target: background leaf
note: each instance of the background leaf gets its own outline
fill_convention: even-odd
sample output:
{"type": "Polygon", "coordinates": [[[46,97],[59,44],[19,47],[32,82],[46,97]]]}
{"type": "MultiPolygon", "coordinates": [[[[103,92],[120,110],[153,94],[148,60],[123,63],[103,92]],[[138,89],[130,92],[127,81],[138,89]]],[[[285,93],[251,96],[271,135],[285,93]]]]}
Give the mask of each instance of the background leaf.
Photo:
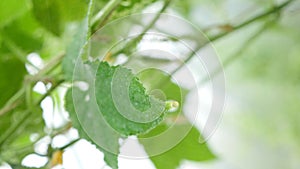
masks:
{"type": "Polygon", "coordinates": [[[66,22],[83,19],[86,14],[87,9],[87,5],[86,1],[82,0],[72,0],[74,1],[68,0],[64,1],[56,0],[32,0],[33,6],[33,12],[36,18],[40,23],[43,26],[49,31],[53,33],[55,35],[60,36],[64,29],[66,22]]]}
{"type": "Polygon", "coordinates": [[[89,35],[89,20],[88,15],[80,24],[78,28],[78,30],[74,38],[69,46],[68,46],[66,55],[63,60],[62,64],[63,72],[64,70],[64,75],[66,79],[72,81],[74,77],[75,79],[77,78],[72,76],[74,71],[75,65],[78,59],[81,59],[82,56],[84,51],[84,46],[87,42],[87,39],[89,35]]]}
{"type": "Polygon", "coordinates": [[[2,51],[0,59],[0,79],[1,77],[0,85],[0,89],[1,93],[0,98],[0,107],[2,108],[9,99],[19,90],[22,85],[23,80],[25,73],[26,75],[25,65],[15,57],[10,54],[9,51],[2,51]]]}
{"type": "Polygon", "coordinates": [[[40,23],[43,26],[48,30],[54,34],[58,36],[61,34],[62,29],[61,20],[59,12],[57,12],[57,10],[59,6],[57,2],[58,1],[46,0],[47,1],[41,0],[32,0],[33,6],[33,11],[36,18],[40,23]]]}
{"type": "Polygon", "coordinates": [[[1,0],[0,5],[0,28],[5,25],[9,23],[13,20],[15,19],[29,9],[28,6],[29,8],[28,2],[25,0],[20,1],[18,0],[1,0]]]}
{"type": "Polygon", "coordinates": [[[187,120],[182,110],[186,95],[187,95],[188,91],[177,84],[171,80],[170,76],[166,73],[160,70],[156,69],[147,69],[147,70],[140,72],[138,76],[141,80],[147,87],[148,90],[159,90],[164,93],[165,100],[170,100],[177,101],[180,105],[178,109],[174,112],[167,114],[166,119],[159,126],[152,130],[148,133],[139,137],[140,139],[140,143],[144,146],[145,150],[150,156],[151,161],[153,162],[157,169],[163,169],[165,168],[176,169],[180,164],[183,160],[202,161],[210,160],[215,158],[208,148],[206,144],[200,144],[201,135],[197,129],[187,120]],[[177,145],[162,154],[152,156],[152,154],[155,154],[161,150],[165,150],[167,146],[179,140],[181,140],[177,145]],[[154,145],[152,141],[145,140],[142,138],[148,138],[164,134],[164,132],[169,132],[160,138],[154,145]],[[177,136],[180,134],[187,134],[182,136],[177,136]]]}
{"type": "MultiPolygon", "coordinates": [[[[191,129],[179,144],[167,151],[162,154],[149,157],[154,164],[157,169],[164,169],[166,168],[171,169],[175,169],[179,167],[181,163],[185,160],[197,161],[198,162],[202,161],[206,161],[214,159],[215,157],[208,148],[206,144],[200,142],[202,137],[199,132],[194,126],[191,129]]],[[[141,140],[140,142],[144,147],[146,151],[151,154],[152,151],[156,149],[157,150],[163,147],[162,145],[168,144],[174,142],[174,137],[165,137],[165,139],[161,139],[160,142],[155,143],[155,144],[141,140]]],[[[168,126],[165,123],[142,137],[149,137],[158,135],[167,130],[168,126]]],[[[178,132],[187,128],[191,127],[191,124],[176,124],[172,126],[173,136],[181,132],[178,132]]]]}

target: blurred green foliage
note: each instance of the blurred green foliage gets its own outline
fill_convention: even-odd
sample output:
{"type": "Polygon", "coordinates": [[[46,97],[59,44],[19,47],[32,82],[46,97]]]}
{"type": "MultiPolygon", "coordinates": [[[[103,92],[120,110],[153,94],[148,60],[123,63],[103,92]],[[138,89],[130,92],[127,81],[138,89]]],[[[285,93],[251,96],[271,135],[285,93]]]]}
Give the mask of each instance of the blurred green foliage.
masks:
{"type": "MultiPolygon", "coordinates": [[[[231,29],[258,14],[278,5],[277,1],[221,0],[208,1],[186,0],[173,0],[167,12],[180,15],[205,31],[209,37],[216,37],[220,34],[228,35],[215,40],[214,44],[224,64],[228,58],[235,58],[224,68],[227,79],[227,90],[230,100],[224,114],[224,119],[220,127],[221,133],[233,132],[235,140],[231,140],[230,135],[217,143],[223,148],[214,145],[216,141],[212,137],[212,143],[206,144],[199,144],[198,140],[201,134],[196,128],[187,123],[191,130],[185,138],[173,149],[163,154],[150,158],[157,168],[175,168],[180,166],[184,160],[197,161],[205,161],[215,159],[213,152],[219,157],[215,161],[225,161],[238,168],[246,169],[255,168],[282,168],[299,169],[300,147],[299,103],[300,97],[299,89],[300,71],[300,37],[299,28],[300,24],[299,1],[293,1],[289,6],[258,20],[238,30],[231,29]],[[268,26],[250,43],[247,43],[254,33],[258,31],[264,24],[268,26]],[[224,145],[230,141],[234,141],[230,146],[224,145]]],[[[89,21],[107,5],[107,1],[95,0],[91,16],[87,16],[89,0],[0,0],[0,6],[0,112],[0,162],[6,162],[14,168],[26,168],[21,165],[22,161],[28,154],[37,153],[34,147],[37,141],[42,138],[48,136],[52,138],[69,130],[69,122],[60,127],[48,127],[43,118],[40,102],[47,96],[53,97],[58,93],[57,86],[63,87],[60,82],[70,85],[77,57],[88,54],[81,51],[90,35],[90,29],[89,21]],[[31,61],[26,57],[31,53],[37,53],[46,65],[39,75],[30,75],[25,65],[29,66],[31,61]],[[33,91],[33,86],[39,81],[48,86],[46,94],[38,94],[33,91]],[[39,136],[37,140],[30,138],[34,133],[39,136]],[[65,54],[64,61],[60,60],[65,54]]],[[[179,102],[180,106],[176,113],[167,115],[167,120],[184,116],[183,109],[188,90],[174,83],[165,73],[150,72],[138,75],[148,90],[159,89],[165,93],[166,100],[175,100],[179,102]]],[[[141,12],[150,5],[158,6],[165,1],[145,0],[123,0],[113,10],[108,12],[102,26],[118,18],[135,13],[141,12]]],[[[73,126],[78,129],[81,137],[93,142],[77,120],[72,101],[68,95],[67,100],[68,109],[73,126]]],[[[149,133],[140,136],[140,138],[163,132],[170,128],[166,120],[149,133]]],[[[98,147],[106,154],[105,160],[113,169],[118,167],[117,156],[113,155],[98,147]]],[[[155,145],[141,141],[148,153],[171,141],[167,139],[160,144],[155,145]]],[[[118,137],[113,136],[106,141],[114,145],[113,149],[119,152],[118,137]]],[[[40,154],[50,158],[54,148],[48,145],[47,154],[40,154]]],[[[187,126],[180,124],[172,126],[174,131],[181,130],[187,126]]],[[[88,111],[93,105],[86,104],[80,108],[88,111]]],[[[123,31],[122,26],[109,31],[123,31]]],[[[136,45],[129,49],[135,51],[136,45]]],[[[46,163],[44,167],[50,166],[46,163]]]]}

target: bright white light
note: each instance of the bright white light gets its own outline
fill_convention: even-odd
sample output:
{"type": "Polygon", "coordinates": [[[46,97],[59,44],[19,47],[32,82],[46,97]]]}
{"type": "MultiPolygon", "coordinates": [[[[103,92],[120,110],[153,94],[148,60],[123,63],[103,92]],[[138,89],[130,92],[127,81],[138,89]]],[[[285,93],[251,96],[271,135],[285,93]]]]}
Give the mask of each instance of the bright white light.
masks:
{"type": "Polygon", "coordinates": [[[30,135],[30,141],[33,142],[37,141],[39,137],[39,134],[38,133],[34,133],[30,135]]]}
{"type": "Polygon", "coordinates": [[[44,166],[47,163],[48,159],[47,157],[42,157],[35,154],[31,154],[27,156],[22,160],[22,164],[23,166],[34,167],[39,168],[44,166]]]}
{"type": "Polygon", "coordinates": [[[25,65],[27,70],[29,73],[29,74],[33,75],[38,73],[39,70],[37,69],[41,69],[45,66],[44,65],[43,61],[39,55],[40,54],[34,53],[29,53],[31,54],[27,55],[27,60],[32,64],[27,64],[25,65]],[[33,65],[35,66],[32,66],[33,65]]]}
{"type": "Polygon", "coordinates": [[[46,126],[49,128],[53,128],[53,113],[54,109],[53,105],[53,101],[51,97],[47,97],[42,101],[41,106],[43,110],[43,117],[45,120],[46,126]]]}
{"type": "Polygon", "coordinates": [[[98,169],[106,165],[103,159],[103,153],[102,153],[96,149],[96,147],[87,141],[83,140],[81,140],[75,144],[71,147],[67,148],[63,155],[63,165],[65,169],[81,169],[85,168],[92,169],[98,169]]]}
{"type": "Polygon", "coordinates": [[[36,143],[34,147],[35,152],[39,153],[40,154],[47,154],[48,146],[51,142],[51,138],[48,136],[47,136],[43,138],[36,143]]]}
{"type": "Polygon", "coordinates": [[[35,86],[33,87],[33,91],[34,91],[40,94],[46,94],[47,90],[45,85],[43,85],[45,84],[41,82],[37,82],[35,86]]]}
{"type": "Polygon", "coordinates": [[[76,129],[70,129],[69,131],[63,134],[59,135],[57,135],[57,136],[53,138],[52,143],[51,143],[53,148],[58,148],[62,147],[66,145],[72,141],[78,139],[79,137],[78,133],[76,129]]]}
{"type": "Polygon", "coordinates": [[[1,169],[13,169],[7,164],[5,163],[1,165],[0,168],[1,169]]]}
{"type": "Polygon", "coordinates": [[[89,88],[89,84],[87,82],[81,81],[77,81],[79,82],[75,82],[74,85],[75,86],[79,88],[79,89],[83,91],[87,91],[89,88]]]}
{"type": "Polygon", "coordinates": [[[142,169],[140,168],[147,169],[155,169],[154,165],[153,164],[150,159],[146,158],[140,158],[143,157],[147,157],[147,154],[144,149],[142,145],[138,142],[138,138],[135,136],[131,136],[123,142],[120,151],[121,156],[119,156],[118,160],[120,169],[128,169],[126,168],[135,169],[142,169]],[[136,158],[130,157],[123,157],[122,154],[123,154],[126,156],[126,154],[132,155],[131,156],[135,154],[139,157],[136,158]]]}
{"type": "Polygon", "coordinates": [[[119,56],[117,57],[115,62],[114,65],[118,65],[126,63],[128,61],[128,57],[124,54],[119,54],[121,55],[117,55],[119,56]]]}

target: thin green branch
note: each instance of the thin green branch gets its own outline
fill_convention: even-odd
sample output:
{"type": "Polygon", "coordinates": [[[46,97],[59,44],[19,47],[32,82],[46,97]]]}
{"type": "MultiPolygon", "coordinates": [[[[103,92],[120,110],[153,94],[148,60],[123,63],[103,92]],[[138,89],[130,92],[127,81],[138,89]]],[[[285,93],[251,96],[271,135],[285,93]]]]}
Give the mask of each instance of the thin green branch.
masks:
{"type": "Polygon", "coordinates": [[[42,104],[40,103],[48,96],[59,86],[66,80],[62,79],[54,83],[52,87],[45,93],[47,94],[45,94],[37,101],[36,105],[42,104]]]}
{"type": "Polygon", "coordinates": [[[73,123],[69,122],[67,123],[62,127],[58,128],[51,132],[50,137],[53,138],[58,135],[62,134],[66,132],[70,129],[72,128],[72,124],[73,123]]]}
{"type": "Polygon", "coordinates": [[[20,105],[22,101],[19,99],[23,97],[25,92],[25,88],[22,87],[16,94],[11,97],[0,111],[0,116],[4,115],[5,113],[10,111],[20,105]]]}
{"type": "Polygon", "coordinates": [[[38,67],[33,64],[29,61],[28,61],[26,57],[26,53],[15,44],[10,38],[6,38],[4,42],[5,44],[8,48],[15,56],[15,57],[21,61],[25,64],[27,64],[31,66],[38,71],[39,69],[38,67]]]}
{"type": "Polygon", "coordinates": [[[142,31],[142,32],[138,37],[133,39],[127,43],[126,44],[123,48],[114,53],[112,53],[112,56],[116,56],[121,53],[124,52],[124,48],[125,50],[128,49],[132,49],[134,45],[135,45],[141,41],[143,37],[147,32],[148,31],[151,29],[160,17],[161,15],[167,8],[170,4],[172,0],[165,0],[163,5],[161,9],[157,12],[155,16],[147,26],[146,24],[146,26],[142,31]]]}
{"type": "Polygon", "coordinates": [[[62,151],[73,145],[82,139],[79,138],[77,139],[76,139],[72,141],[66,145],[60,148],[57,148],[62,151]]]}
{"type": "MultiPolygon", "coordinates": [[[[48,136],[48,134],[44,133],[44,134],[40,136],[34,141],[30,143],[30,144],[20,148],[13,148],[13,151],[16,152],[23,152],[28,150],[29,149],[33,149],[28,147],[32,147],[37,143],[43,138],[46,136],[48,136]]],[[[71,122],[68,123],[64,126],[60,128],[54,130],[49,136],[52,138],[53,138],[58,135],[61,134],[62,134],[68,131],[72,126],[71,122]]],[[[33,151],[32,153],[34,153],[40,156],[43,156],[48,157],[47,154],[40,154],[36,152],[33,151]]],[[[16,154],[12,154],[12,156],[14,155],[16,154]]],[[[8,159],[10,159],[9,156],[8,159]]],[[[4,160],[7,161],[9,160],[4,160]]],[[[1,152],[0,154],[1,155],[1,152]]],[[[0,157],[1,159],[1,156],[0,157]]]]}
{"type": "Polygon", "coordinates": [[[65,52],[62,52],[52,59],[45,65],[43,69],[42,69],[35,75],[30,79],[34,82],[40,81],[38,80],[42,79],[42,77],[51,72],[56,68],[58,67],[56,66],[59,66],[62,60],[65,55],[65,52]]]}
{"type": "MultiPolygon", "coordinates": [[[[0,111],[0,116],[1,116],[15,108],[23,103],[22,99],[25,95],[26,91],[25,89],[27,86],[29,82],[26,82],[20,90],[12,97],[9,100],[5,105],[0,111]]],[[[48,62],[48,64],[35,75],[30,77],[31,78],[25,79],[33,83],[34,83],[40,80],[41,79],[43,79],[43,77],[57,67],[60,63],[64,55],[63,53],[62,53],[48,62]]]]}
{"type": "Polygon", "coordinates": [[[8,128],[10,129],[6,131],[0,138],[0,146],[1,148],[4,143],[5,145],[5,143],[8,139],[9,138],[11,137],[13,133],[19,129],[22,124],[26,122],[26,121],[30,116],[30,112],[28,109],[26,112],[25,110],[22,120],[17,123],[14,123],[12,127],[8,128]]]}
{"type": "Polygon", "coordinates": [[[247,40],[243,43],[239,49],[230,57],[225,60],[222,67],[219,67],[210,74],[210,76],[206,76],[206,77],[199,81],[199,84],[203,84],[223,71],[224,70],[222,69],[227,67],[242,56],[243,52],[244,52],[254,43],[256,39],[258,39],[263,32],[270,26],[270,22],[267,22],[256,32],[247,40]]]}
{"type": "Polygon", "coordinates": [[[238,30],[245,27],[246,26],[255,22],[258,20],[262,19],[272,14],[280,12],[281,10],[290,4],[290,3],[295,0],[288,0],[280,5],[276,6],[265,12],[260,14],[255,17],[244,22],[238,25],[231,28],[231,30],[220,34],[214,37],[210,38],[210,41],[214,41],[219,39],[231,32],[238,30]]]}
{"type": "Polygon", "coordinates": [[[31,110],[33,109],[32,98],[32,83],[30,81],[26,81],[28,82],[25,82],[25,98],[27,109],[31,110]]]}
{"type": "Polygon", "coordinates": [[[41,97],[33,106],[32,104],[32,108],[25,111],[24,114],[25,114],[18,123],[15,123],[17,124],[13,126],[15,127],[9,128],[11,129],[4,134],[6,135],[1,136],[0,139],[0,147],[5,143],[7,139],[11,137],[14,132],[23,126],[23,125],[30,116],[31,115],[35,112],[34,110],[34,106],[36,106],[40,105],[43,100],[62,83],[64,82],[64,80],[60,80],[52,86],[50,90],[48,90],[46,94],[41,97]]]}
{"type": "Polygon", "coordinates": [[[93,33],[96,29],[97,31],[97,27],[102,26],[102,25],[107,19],[115,9],[121,2],[123,0],[110,0],[103,8],[103,9],[96,14],[95,17],[92,18],[91,23],[92,26],[91,27],[93,33]]]}
{"type": "Polygon", "coordinates": [[[182,64],[173,71],[172,71],[170,76],[174,75],[177,71],[178,71],[195,56],[195,53],[208,44],[215,41],[220,39],[229,34],[245,27],[257,21],[275,13],[281,12],[282,9],[290,4],[290,3],[295,0],[289,0],[279,5],[274,7],[254,17],[253,18],[243,22],[240,24],[236,26],[233,26],[230,31],[227,31],[219,34],[213,37],[207,39],[209,40],[200,45],[196,47],[196,49],[186,58],[182,64]]]}

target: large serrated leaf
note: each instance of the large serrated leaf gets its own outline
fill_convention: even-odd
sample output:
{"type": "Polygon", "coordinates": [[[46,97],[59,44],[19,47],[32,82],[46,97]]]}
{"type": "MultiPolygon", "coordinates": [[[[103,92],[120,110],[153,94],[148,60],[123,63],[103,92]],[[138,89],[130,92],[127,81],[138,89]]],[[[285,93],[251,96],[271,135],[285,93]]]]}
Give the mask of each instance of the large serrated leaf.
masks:
{"type": "Polygon", "coordinates": [[[89,86],[87,90],[82,90],[76,86],[76,81],[75,86],[68,90],[66,97],[66,108],[69,113],[74,127],[78,129],[81,138],[83,138],[95,144],[105,155],[104,159],[108,165],[113,168],[117,168],[117,155],[119,152],[119,146],[118,139],[119,141],[119,136],[106,122],[103,117],[99,112],[94,93],[94,86],[93,88],[94,81],[93,77],[96,71],[98,64],[86,63],[78,67],[77,73],[80,71],[81,76],[77,76],[77,82],[84,83],[89,86]]]}
{"type": "Polygon", "coordinates": [[[75,83],[75,85],[70,89],[68,91],[66,95],[66,108],[70,115],[70,117],[74,127],[79,131],[80,137],[85,139],[96,145],[97,148],[104,153],[104,159],[107,164],[114,169],[118,168],[117,155],[119,152],[119,142],[118,144],[119,135],[112,130],[106,123],[101,115],[98,110],[94,95],[94,87],[93,89],[94,80],[93,76],[96,72],[97,64],[93,64],[89,63],[84,64],[81,58],[83,54],[83,48],[87,41],[89,34],[89,26],[90,14],[93,3],[93,1],[90,1],[88,14],[86,18],[81,22],[79,26],[78,31],[72,42],[67,49],[67,53],[64,59],[62,64],[65,76],[66,79],[75,83]],[[83,83],[89,86],[87,90],[82,90],[77,86],[76,88],[76,83],[83,83]],[[84,101],[81,99],[87,99],[84,101]]]}
{"type": "Polygon", "coordinates": [[[111,66],[105,62],[101,62],[98,68],[95,85],[96,87],[96,97],[99,108],[104,117],[111,127],[125,136],[141,134],[146,132],[152,129],[160,123],[163,119],[164,103],[159,100],[147,95],[143,86],[133,74],[130,70],[120,66],[111,66]]]}
{"type": "Polygon", "coordinates": [[[160,94],[156,95],[154,95],[158,98],[166,101],[169,100],[178,101],[179,105],[178,109],[174,112],[173,111],[172,115],[177,115],[182,112],[184,98],[185,98],[188,92],[188,90],[180,86],[174,82],[173,83],[174,78],[173,80],[166,72],[164,72],[161,70],[153,68],[148,69],[144,70],[137,75],[138,77],[143,83],[149,91],[156,91],[154,90],[161,92],[160,94]]]}
{"type": "MultiPolygon", "coordinates": [[[[113,133],[109,133],[109,131],[105,131],[106,125],[105,127],[105,123],[101,120],[96,122],[99,124],[95,124],[95,122],[91,121],[89,125],[89,126],[99,129],[96,134],[89,135],[82,126],[83,125],[88,125],[88,124],[84,122],[80,123],[80,122],[76,113],[85,109],[87,113],[88,112],[95,112],[89,108],[94,106],[90,105],[94,103],[91,102],[82,104],[78,103],[77,102],[77,106],[83,108],[80,110],[76,111],[74,105],[72,90],[67,91],[66,100],[66,108],[70,115],[71,120],[74,127],[78,130],[80,137],[85,139],[91,142],[91,143],[95,143],[94,137],[98,137],[99,138],[102,137],[102,144],[107,144],[108,147],[108,143],[111,149],[115,149],[115,151],[118,151],[119,147],[118,142],[118,136],[113,133]],[[94,135],[99,135],[99,137],[98,136],[94,135]]],[[[101,147],[97,144],[95,144],[98,149],[104,153],[104,159],[107,164],[113,168],[113,169],[118,168],[117,155],[108,151],[101,147]]],[[[96,116],[92,116],[93,119],[98,119],[94,117],[96,116]]],[[[76,93],[80,92],[81,91],[77,91],[76,93]]],[[[74,89],[77,90],[79,89],[74,89]]],[[[85,127],[88,128],[90,127],[85,127]]]]}
{"type": "Polygon", "coordinates": [[[92,9],[93,1],[91,0],[87,14],[87,15],[80,23],[78,27],[77,33],[75,35],[72,41],[68,46],[67,50],[66,55],[63,60],[62,65],[62,66],[64,73],[65,78],[70,81],[73,80],[73,76],[75,65],[78,59],[80,59],[84,52],[84,47],[87,42],[89,35],[90,31],[89,28],[89,24],[91,17],[90,13],[92,9]]]}
{"type": "MultiPolygon", "coordinates": [[[[117,155],[119,152],[119,145],[118,141],[122,136],[126,136],[134,134],[144,133],[155,127],[162,119],[162,115],[164,108],[164,103],[150,96],[146,95],[143,85],[133,75],[130,70],[119,66],[117,67],[112,67],[104,62],[85,63],[85,64],[79,61],[76,65],[74,86],[67,92],[66,99],[66,108],[70,115],[74,127],[78,129],[80,136],[97,145],[97,146],[105,155],[105,162],[113,168],[117,168],[117,155]],[[154,121],[146,123],[138,123],[130,121],[119,114],[112,99],[112,93],[108,88],[112,88],[112,78],[115,72],[118,68],[123,72],[130,74],[127,76],[123,76],[123,81],[127,81],[129,78],[129,94],[128,92],[129,101],[132,102],[137,113],[141,113],[141,116],[153,115],[159,116],[154,121]],[[82,86],[88,86],[87,90],[82,86]],[[156,109],[150,108],[155,105],[156,109]],[[157,112],[146,112],[152,110],[157,112]],[[111,96],[110,100],[106,97],[111,96]],[[119,126],[125,126],[124,128],[119,126]],[[95,80],[95,75],[97,75],[95,80]]],[[[123,86],[126,82],[118,82],[118,86],[123,86]]],[[[124,95],[120,100],[127,99],[124,95]]]]}
{"type": "Polygon", "coordinates": [[[88,34],[88,20],[86,19],[82,21],[82,22],[79,26],[78,31],[75,36],[73,40],[69,46],[68,46],[66,55],[63,60],[62,65],[62,66],[64,73],[65,78],[70,81],[73,80],[73,73],[77,59],[79,58],[82,52],[84,46],[87,40],[88,34]]]}

